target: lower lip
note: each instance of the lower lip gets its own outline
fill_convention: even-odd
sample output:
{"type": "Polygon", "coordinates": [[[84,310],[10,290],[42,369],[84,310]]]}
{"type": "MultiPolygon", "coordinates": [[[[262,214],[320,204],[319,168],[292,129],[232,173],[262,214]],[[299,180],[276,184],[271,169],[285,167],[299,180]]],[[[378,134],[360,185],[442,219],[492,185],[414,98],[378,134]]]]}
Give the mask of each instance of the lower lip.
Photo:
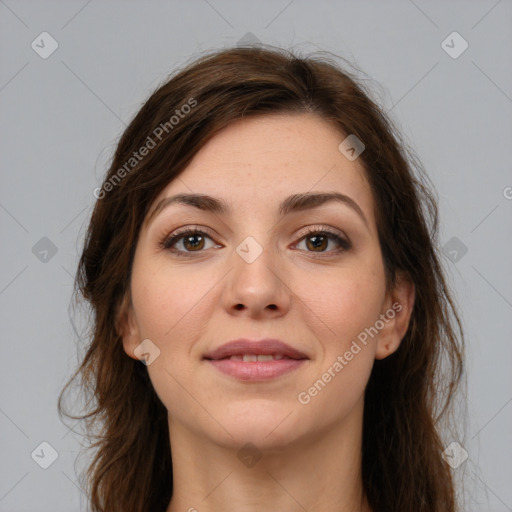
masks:
{"type": "Polygon", "coordinates": [[[228,359],[220,360],[207,360],[217,369],[226,374],[242,380],[251,381],[259,381],[272,379],[297,369],[308,360],[304,359],[299,360],[293,359],[285,359],[268,361],[254,362],[235,361],[228,359]]]}

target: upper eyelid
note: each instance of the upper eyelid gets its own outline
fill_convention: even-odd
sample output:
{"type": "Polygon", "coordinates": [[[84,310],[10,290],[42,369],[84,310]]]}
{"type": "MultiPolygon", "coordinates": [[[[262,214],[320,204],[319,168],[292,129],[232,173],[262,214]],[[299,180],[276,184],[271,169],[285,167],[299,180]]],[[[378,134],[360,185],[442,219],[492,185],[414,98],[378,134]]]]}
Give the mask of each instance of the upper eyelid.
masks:
{"type": "MultiPolygon", "coordinates": [[[[173,245],[180,241],[187,235],[197,233],[202,234],[209,238],[216,243],[215,238],[216,236],[211,229],[197,225],[191,225],[178,228],[163,238],[159,245],[169,250],[172,246],[166,247],[169,242],[173,242],[173,245]]],[[[309,235],[317,233],[324,233],[334,238],[338,237],[347,244],[351,245],[350,240],[345,233],[337,228],[330,227],[325,225],[317,224],[319,225],[310,225],[300,228],[299,231],[306,229],[306,231],[298,236],[296,244],[300,243],[305,238],[309,235]]],[[[195,251],[175,251],[193,254],[195,251]]],[[[205,251],[196,251],[200,253],[205,251]]]]}
{"type": "MultiPolygon", "coordinates": [[[[215,232],[209,228],[198,225],[191,225],[177,228],[163,238],[166,239],[185,235],[189,233],[202,232],[211,237],[217,236],[215,232]]],[[[348,238],[344,231],[330,226],[319,224],[314,224],[301,227],[298,231],[306,230],[305,233],[296,236],[304,237],[312,232],[325,232],[330,234],[348,238]]]]}
{"type": "Polygon", "coordinates": [[[191,233],[201,233],[205,235],[209,238],[213,240],[216,235],[210,229],[200,226],[194,225],[192,226],[187,226],[179,228],[168,234],[162,238],[159,245],[164,246],[170,241],[176,242],[181,240],[187,235],[191,233]]]}

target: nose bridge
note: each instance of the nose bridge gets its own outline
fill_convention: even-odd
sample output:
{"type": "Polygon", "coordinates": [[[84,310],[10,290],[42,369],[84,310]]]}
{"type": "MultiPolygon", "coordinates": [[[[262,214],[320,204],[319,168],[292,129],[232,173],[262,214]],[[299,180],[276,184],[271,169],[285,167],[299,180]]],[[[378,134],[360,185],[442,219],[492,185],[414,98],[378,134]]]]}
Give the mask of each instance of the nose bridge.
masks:
{"type": "Polygon", "coordinates": [[[255,314],[266,309],[278,309],[282,310],[288,308],[288,302],[286,288],[283,283],[283,278],[278,275],[282,272],[277,248],[272,242],[268,233],[264,233],[254,236],[250,235],[243,239],[233,251],[232,260],[232,270],[230,276],[225,298],[227,302],[225,307],[240,309],[240,305],[244,306],[255,314]]]}
{"type": "Polygon", "coordinates": [[[242,262],[247,265],[255,265],[258,269],[262,266],[276,264],[277,250],[277,242],[272,225],[274,221],[271,217],[266,217],[264,213],[256,212],[245,204],[245,207],[240,210],[239,219],[240,223],[239,230],[236,234],[242,238],[240,242],[235,247],[235,253],[233,256],[236,262],[243,268],[242,262]],[[242,261],[238,262],[237,257],[242,261]]]}
{"type": "Polygon", "coordinates": [[[259,235],[257,240],[255,236],[248,236],[241,241],[235,249],[233,256],[233,269],[237,280],[243,279],[247,282],[255,282],[268,286],[273,279],[274,273],[270,270],[277,265],[277,254],[268,236],[259,235]]]}

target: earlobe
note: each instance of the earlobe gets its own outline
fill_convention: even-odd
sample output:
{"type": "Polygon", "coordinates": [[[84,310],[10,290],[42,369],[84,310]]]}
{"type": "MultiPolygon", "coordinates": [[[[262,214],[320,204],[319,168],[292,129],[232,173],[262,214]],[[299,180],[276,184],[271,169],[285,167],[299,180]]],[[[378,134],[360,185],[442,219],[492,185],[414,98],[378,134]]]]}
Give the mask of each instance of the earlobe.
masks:
{"type": "Polygon", "coordinates": [[[138,359],[134,354],[135,349],[139,343],[139,335],[132,304],[130,294],[127,292],[120,305],[116,317],[116,331],[122,339],[123,347],[127,355],[134,359],[138,359]]]}
{"type": "Polygon", "coordinates": [[[400,274],[397,280],[394,290],[388,294],[385,306],[387,306],[383,312],[387,320],[384,327],[379,333],[375,357],[377,359],[384,359],[396,351],[399,347],[401,342],[407,331],[415,302],[415,287],[413,282],[402,274],[400,274]]]}

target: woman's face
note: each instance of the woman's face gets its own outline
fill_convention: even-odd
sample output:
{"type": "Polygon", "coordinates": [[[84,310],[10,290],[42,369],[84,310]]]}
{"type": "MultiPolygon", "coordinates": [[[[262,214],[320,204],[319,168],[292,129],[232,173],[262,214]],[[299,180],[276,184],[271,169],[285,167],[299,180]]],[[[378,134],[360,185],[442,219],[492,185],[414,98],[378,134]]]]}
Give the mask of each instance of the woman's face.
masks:
{"type": "Polygon", "coordinates": [[[227,446],[241,446],[250,441],[261,449],[304,441],[330,429],[360,429],[364,392],[375,358],[384,358],[396,349],[406,329],[412,302],[411,287],[397,288],[392,294],[386,292],[384,268],[377,233],[372,197],[359,158],[351,161],[337,148],[346,137],[315,115],[274,115],[239,120],[208,141],[187,168],[162,191],[149,210],[138,239],[131,281],[131,306],[123,337],[124,350],[132,357],[148,357],[147,370],[156,391],[169,413],[170,426],[227,446]],[[221,362],[211,353],[228,342],[245,338],[249,343],[221,362]],[[282,346],[270,343],[259,350],[268,356],[254,362],[255,346],[264,339],[280,340],[296,351],[292,358],[282,346]],[[200,194],[214,199],[201,202],[161,201],[179,194],[200,194]],[[322,201],[320,194],[339,194],[340,200],[322,201]],[[250,356],[241,361],[240,350],[250,356]],[[213,206],[225,205],[225,212],[213,206]]]}

